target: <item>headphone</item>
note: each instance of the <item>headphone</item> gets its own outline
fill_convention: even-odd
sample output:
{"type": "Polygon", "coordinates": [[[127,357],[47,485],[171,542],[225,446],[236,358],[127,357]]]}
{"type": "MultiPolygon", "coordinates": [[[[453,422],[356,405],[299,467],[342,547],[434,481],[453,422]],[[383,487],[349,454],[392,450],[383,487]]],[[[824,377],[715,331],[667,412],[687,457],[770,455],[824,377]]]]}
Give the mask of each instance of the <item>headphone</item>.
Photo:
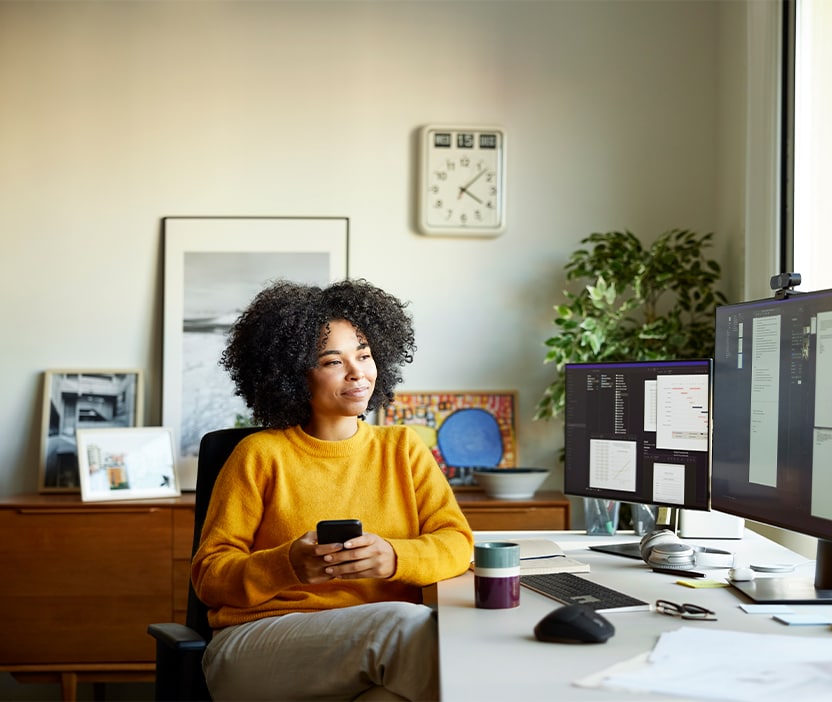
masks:
{"type": "Polygon", "coordinates": [[[729,568],[733,566],[733,554],[726,551],[700,546],[692,546],[681,543],[673,531],[666,529],[658,529],[647,534],[640,540],[640,552],[643,559],[649,566],[685,570],[695,566],[709,568],[729,568]]]}

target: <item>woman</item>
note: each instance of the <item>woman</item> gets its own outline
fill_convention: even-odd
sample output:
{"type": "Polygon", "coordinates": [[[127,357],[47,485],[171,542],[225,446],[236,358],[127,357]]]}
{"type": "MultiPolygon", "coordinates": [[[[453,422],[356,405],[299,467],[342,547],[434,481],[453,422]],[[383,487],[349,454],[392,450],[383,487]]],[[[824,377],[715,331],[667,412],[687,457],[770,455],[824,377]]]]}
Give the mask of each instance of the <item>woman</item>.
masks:
{"type": "Polygon", "coordinates": [[[360,420],[366,412],[390,403],[404,364],[411,361],[415,346],[411,320],[402,302],[365,281],[344,281],[325,288],[280,281],[261,292],[233,326],[222,360],[258,424],[268,428],[241,440],[217,479],[191,574],[196,593],[210,608],[209,619],[215,633],[202,661],[212,698],[243,700],[355,699],[369,691],[378,698],[422,700],[438,698],[436,622],[430,610],[421,603],[421,587],[463,573],[470,561],[474,538],[448,484],[424,442],[410,428],[372,426],[360,420]],[[342,544],[318,544],[315,529],[318,520],[353,517],[362,520],[365,533],[342,544]]]}

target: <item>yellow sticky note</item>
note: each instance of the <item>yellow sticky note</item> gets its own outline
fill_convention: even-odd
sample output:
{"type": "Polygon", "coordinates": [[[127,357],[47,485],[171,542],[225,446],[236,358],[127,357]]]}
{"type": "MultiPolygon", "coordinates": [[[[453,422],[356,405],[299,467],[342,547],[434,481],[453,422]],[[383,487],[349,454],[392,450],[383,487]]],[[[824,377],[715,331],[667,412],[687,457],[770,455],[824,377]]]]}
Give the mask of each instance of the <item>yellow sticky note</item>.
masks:
{"type": "Polygon", "coordinates": [[[710,580],[677,580],[676,583],[680,585],[692,588],[716,588],[727,587],[728,583],[722,581],[710,580]]]}

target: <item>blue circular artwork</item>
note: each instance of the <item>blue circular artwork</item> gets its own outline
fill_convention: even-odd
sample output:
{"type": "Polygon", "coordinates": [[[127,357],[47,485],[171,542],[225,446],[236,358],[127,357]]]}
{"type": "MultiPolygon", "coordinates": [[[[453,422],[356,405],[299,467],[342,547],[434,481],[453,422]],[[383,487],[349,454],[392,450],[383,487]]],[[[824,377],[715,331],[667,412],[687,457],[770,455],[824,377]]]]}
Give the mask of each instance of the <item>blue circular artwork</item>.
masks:
{"type": "Polygon", "coordinates": [[[477,408],[464,408],[451,413],[442,423],[437,432],[437,445],[447,465],[459,467],[489,467],[498,465],[503,455],[503,445],[502,436],[496,417],[485,410],[477,408]]]}

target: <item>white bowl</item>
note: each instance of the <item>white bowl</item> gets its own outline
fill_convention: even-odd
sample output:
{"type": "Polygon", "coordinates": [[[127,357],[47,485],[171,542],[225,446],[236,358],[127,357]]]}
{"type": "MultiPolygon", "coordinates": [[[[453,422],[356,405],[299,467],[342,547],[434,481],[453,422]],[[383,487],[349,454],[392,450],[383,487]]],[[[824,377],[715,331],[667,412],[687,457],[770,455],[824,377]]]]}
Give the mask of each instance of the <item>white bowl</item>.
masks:
{"type": "Polygon", "coordinates": [[[478,485],[480,485],[488,496],[497,499],[530,499],[549,474],[549,470],[538,468],[477,468],[472,470],[472,474],[478,485]]]}

